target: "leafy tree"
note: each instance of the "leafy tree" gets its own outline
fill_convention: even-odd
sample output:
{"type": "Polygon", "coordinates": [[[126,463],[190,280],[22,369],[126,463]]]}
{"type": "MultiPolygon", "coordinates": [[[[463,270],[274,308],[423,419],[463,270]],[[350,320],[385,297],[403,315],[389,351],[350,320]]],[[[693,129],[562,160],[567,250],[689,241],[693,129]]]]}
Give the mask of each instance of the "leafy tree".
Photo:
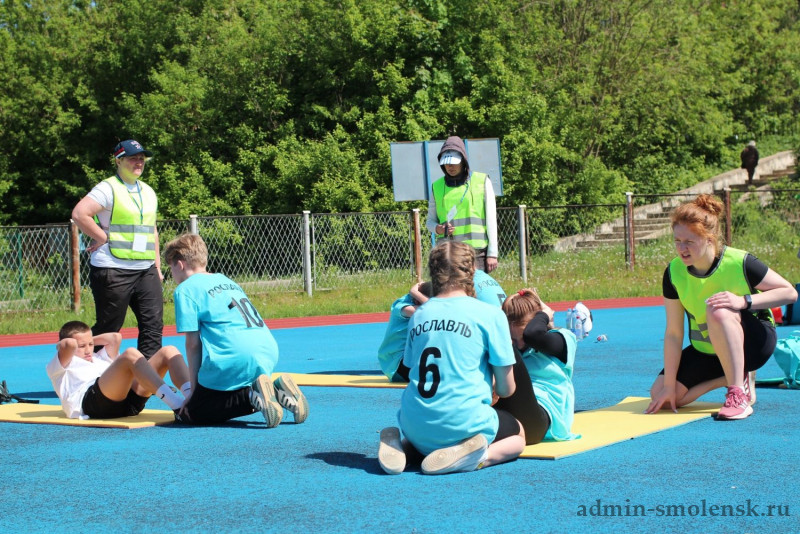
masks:
{"type": "Polygon", "coordinates": [[[667,192],[705,178],[713,170],[737,166],[738,151],[746,138],[796,139],[800,97],[800,37],[797,2],[785,0],[719,3],[706,0],[573,0],[458,2],[451,0],[262,0],[254,3],[237,0],[130,0],[121,11],[117,3],[74,0],[0,1],[0,224],[65,221],[75,203],[97,182],[114,171],[109,152],[120,139],[136,138],[155,153],[144,178],[159,192],[161,216],[293,213],[301,211],[388,211],[408,208],[392,201],[390,142],[406,140],[496,137],[501,140],[505,194],[499,205],[531,205],[620,202],[624,191],[667,192]]]}

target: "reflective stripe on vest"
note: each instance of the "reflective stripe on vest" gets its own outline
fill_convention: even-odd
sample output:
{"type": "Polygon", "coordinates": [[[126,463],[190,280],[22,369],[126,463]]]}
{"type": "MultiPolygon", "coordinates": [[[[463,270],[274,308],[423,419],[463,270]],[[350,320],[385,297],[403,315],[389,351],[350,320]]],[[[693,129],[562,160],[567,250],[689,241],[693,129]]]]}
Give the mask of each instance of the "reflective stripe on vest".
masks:
{"type": "MultiPolygon", "coordinates": [[[[717,292],[727,291],[740,296],[759,292],[753,288],[750,288],[744,273],[744,261],[748,252],[730,247],[725,247],[717,264],[713,271],[703,276],[692,275],[678,256],[669,263],[670,279],[678,294],[680,301],[686,312],[689,324],[689,338],[692,345],[699,351],[709,354],[716,354],[710,341],[706,316],[706,299],[717,292]]],[[[761,318],[768,319],[774,323],[770,310],[757,310],[752,312],[761,318]]]]}
{"type": "Polygon", "coordinates": [[[113,203],[108,231],[109,251],[115,258],[133,260],[155,260],[155,238],[157,203],[157,198],[152,188],[139,181],[140,193],[131,193],[126,186],[118,177],[114,176],[105,180],[110,184],[113,194],[113,203]],[[137,240],[145,246],[138,246],[139,250],[134,250],[134,244],[137,240]]]}
{"type": "MultiPolygon", "coordinates": [[[[432,184],[432,191],[436,205],[437,217],[441,225],[445,223],[451,207],[456,206],[456,217],[450,222],[454,225],[453,240],[467,243],[477,249],[483,249],[488,247],[488,238],[486,226],[485,201],[485,182],[488,176],[483,173],[473,172],[465,184],[457,187],[446,186],[444,176],[432,184]]],[[[448,238],[444,236],[438,236],[437,242],[448,238]]]]}

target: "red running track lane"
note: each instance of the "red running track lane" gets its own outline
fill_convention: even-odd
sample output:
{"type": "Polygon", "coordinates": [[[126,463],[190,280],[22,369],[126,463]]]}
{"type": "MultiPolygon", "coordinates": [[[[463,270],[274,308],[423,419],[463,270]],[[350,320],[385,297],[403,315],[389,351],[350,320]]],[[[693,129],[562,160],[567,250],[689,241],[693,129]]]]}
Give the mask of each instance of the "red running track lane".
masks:
{"type": "MultiPolygon", "coordinates": [[[[267,326],[271,329],[275,329],[353,324],[388,322],[389,312],[379,312],[369,313],[291,318],[279,318],[266,320],[267,326]]],[[[584,300],[583,303],[590,309],[626,308],[663,305],[663,297],[639,297],[584,300]]],[[[0,348],[57,343],[58,339],[57,331],[42,333],[7,335],[0,336],[0,348]]],[[[561,302],[548,303],[554,311],[564,311],[573,305],[575,301],[565,301],[561,302]]],[[[138,329],[134,327],[121,329],[121,333],[124,339],[135,339],[138,335],[138,329]]],[[[163,335],[168,337],[178,335],[174,325],[164,326],[163,335]]]]}

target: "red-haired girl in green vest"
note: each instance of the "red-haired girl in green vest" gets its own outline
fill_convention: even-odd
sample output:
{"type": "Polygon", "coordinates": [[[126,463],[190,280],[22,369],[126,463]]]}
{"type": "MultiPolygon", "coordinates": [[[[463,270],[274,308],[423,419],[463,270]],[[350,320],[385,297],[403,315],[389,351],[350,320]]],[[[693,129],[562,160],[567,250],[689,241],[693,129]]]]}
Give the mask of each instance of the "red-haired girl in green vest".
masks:
{"type": "Polygon", "coordinates": [[[671,261],[664,274],[663,291],[667,320],[664,342],[664,368],[651,387],[652,401],[646,411],[651,414],[665,407],[675,410],[716,388],[727,387],[725,402],[718,415],[718,419],[744,419],[753,412],[752,405],[755,401],[754,385],[749,375],[767,362],[776,346],[776,334],[771,308],[795,301],[798,293],[791,284],[750,253],[723,245],[720,229],[720,216],[723,210],[723,203],[715,197],[703,194],[672,211],[671,218],[677,257],[671,261]],[[682,349],[684,334],[684,314],[688,320],[690,345],[682,349]]]}

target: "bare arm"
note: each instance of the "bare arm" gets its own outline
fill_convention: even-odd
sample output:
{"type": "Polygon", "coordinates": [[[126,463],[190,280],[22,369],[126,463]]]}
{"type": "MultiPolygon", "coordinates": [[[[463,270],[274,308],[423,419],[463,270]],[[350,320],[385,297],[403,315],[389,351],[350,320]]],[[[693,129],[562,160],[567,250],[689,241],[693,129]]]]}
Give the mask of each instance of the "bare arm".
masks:
{"type": "Polygon", "coordinates": [[[516,388],[513,371],[513,365],[506,366],[493,366],[493,371],[495,382],[495,391],[499,397],[504,398],[511,396],[515,392],[516,388]]]}
{"type": "Polygon", "coordinates": [[[87,196],[82,199],[74,208],[72,214],[72,218],[75,223],[82,232],[94,241],[87,251],[92,252],[102,245],[106,243],[108,239],[106,232],[95,222],[94,217],[104,209],[98,202],[87,196]]]}
{"type": "Polygon", "coordinates": [[[752,294],[752,309],[767,309],[795,302],[798,298],[798,294],[795,287],[783,277],[771,269],[769,269],[765,277],[756,287],[762,293],[752,294]]]}
{"type": "Polygon", "coordinates": [[[647,408],[645,413],[654,413],[658,411],[665,405],[670,405],[673,411],[677,411],[677,395],[676,391],[677,381],[677,373],[681,358],[684,333],[684,309],[679,299],[670,299],[664,298],[667,324],[664,339],[664,378],[662,390],[656,394],[647,408]]]}
{"type": "Polygon", "coordinates": [[[202,342],[199,335],[199,331],[195,331],[193,332],[187,332],[185,336],[186,355],[193,392],[196,388],[197,384],[197,379],[202,357],[202,342]]]}
{"type": "Polygon", "coordinates": [[[665,332],[664,347],[664,354],[665,386],[675,387],[678,367],[680,362],[684,332],[685,311],[679,299],[668,299],[664,299],[665,304],[666,318],[667,323],[665,332]]]}
{"type": "Polygon", "coordinates": [[[64,368],[68,367],[78,348],[78,344],[76,340],[72,338],[64,338],[57,343],[56,348],[57,346],[58,357],[61,364],[64,368]]]}
{"type": "Polygon", "coordinates": [[[121,334],[114,332],[107,333],[101,334],[94,336],[93,341],[95,345],[104,346],[106,350],[106,352],[110,359],[114,359],[118,356],[122,338],[121,334]]]}
{"type": "MultiPolygon", "coordinates": [[[[794,286],[772,269],[768,269],[767,273],[759,284],[754,287],[762,292],[751,294],[752,303],[751,310],[767,309],[797,301],[797,292],[794,286]]],[[[713,295],[706,300],[707,304],[715,309],[722,308],[728,308],[734,310],[745,310],[747,305],[743,295],[737,295],[728,291],[723,291],[713,295]]]]}
{"type": "Polygon", "coordinates": [[[421,281],[410,288],[410,294],[414,300],[418,302],[419,304],[423,304],[428,301],[428,297],[420,291],[420,287],[422,283],[421,281]]]}
{"type": "Polygon", "coordinates": [[[163,281],[164,277],[161,268],[160,245],[159,240],[159,236],[157,226],[154,230],[155,236],[154,235],[155,243],[154,241],[155,251],[155,258],[154,263],[158,273],[160,280],[163,281]]]}

